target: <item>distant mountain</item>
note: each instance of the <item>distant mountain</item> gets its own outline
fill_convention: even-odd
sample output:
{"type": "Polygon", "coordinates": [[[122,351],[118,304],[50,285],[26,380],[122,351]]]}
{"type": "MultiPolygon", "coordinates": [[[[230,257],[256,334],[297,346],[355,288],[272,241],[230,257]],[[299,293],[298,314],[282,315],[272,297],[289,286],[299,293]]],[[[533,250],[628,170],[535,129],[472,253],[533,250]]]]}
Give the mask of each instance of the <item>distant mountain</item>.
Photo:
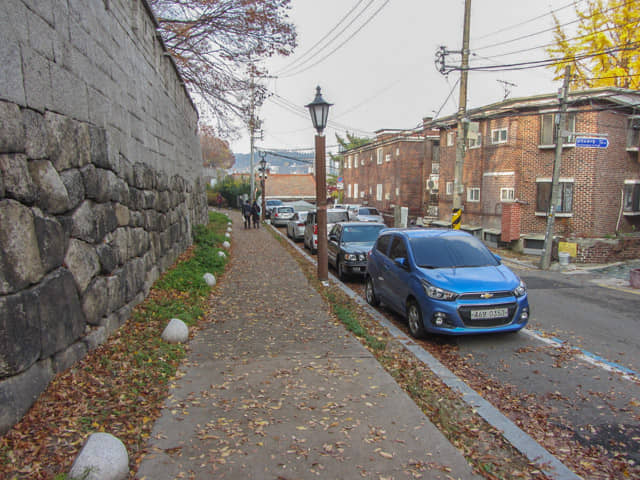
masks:
{"type": "MultiPolygon", "coordinates": [[[[309,168],[313,169],[315,154],[312,152],[306,153],[283,151],[275,151],[273,152],[268,152],[265,158],[269,167],[281,174],[305,174],[310,172],[309,168]]],[[[250,153],[243,153],[241,154],[234,154],[235,158],[235,163],[229,170],[239,172],[248,172],[250,168],[250,153]]],[[[258,169],[261,158],[258,152],[254,152],[254,167],[258,169]]]]}

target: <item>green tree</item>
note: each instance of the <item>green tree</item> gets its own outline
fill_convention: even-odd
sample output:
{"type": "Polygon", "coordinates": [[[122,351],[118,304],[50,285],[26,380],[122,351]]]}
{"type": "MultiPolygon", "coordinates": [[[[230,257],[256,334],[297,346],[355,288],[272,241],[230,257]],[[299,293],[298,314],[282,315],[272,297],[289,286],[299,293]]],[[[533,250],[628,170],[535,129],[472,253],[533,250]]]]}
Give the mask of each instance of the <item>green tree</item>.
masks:
{"type": "Polygon", "coordinates": [[[563,27],[558,19],[554,14],[554,44],[546,49],[551,58],[560,61],[550,66],[555,70],[557,80],[562,76],[566,62],[570,62],[575,80],[572,88],[615,87],[634,89],[640,88],[640,56],[637,52],[640,48],[640,2],[625,0],[586,0],[586,2],[575,2],[574,6],[576,15],[579,20],[575,35],[571,36],[563,27]]]}
{"type": "Polygon", "coordinates": [[[174,58],[182,77],[199,105],[202,117],[215,126],[216,135],[224,137],[237,130],[238,120],[246,123],[249,116],[249,103],[264,98],[264,88],[257,80],[268,73],[258,66],[260,61],[275,55],[288,56],[296,46],[296,33],[294,25],[289,21],[290,0],[150,0],[151,6],[157,18],[163,40],[174,58]]]}
{"type": "Polygon", "coordinates": [[[238,196],[245,194],[249,196],[251,189],[249,179],[244,177],[237,179],[227,175],[221,182],[217,183],[213,189],[215,194],[220,193],[223,197],[227,205],[231,206],[235,206],[237,201],[238,196]]]}

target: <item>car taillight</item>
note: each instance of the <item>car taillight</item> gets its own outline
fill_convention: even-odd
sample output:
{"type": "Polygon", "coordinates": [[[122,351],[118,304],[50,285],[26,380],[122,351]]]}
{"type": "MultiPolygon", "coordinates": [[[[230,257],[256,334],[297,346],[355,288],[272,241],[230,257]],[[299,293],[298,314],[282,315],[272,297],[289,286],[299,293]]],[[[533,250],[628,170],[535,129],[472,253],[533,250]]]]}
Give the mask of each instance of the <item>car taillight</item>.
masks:
{"type": "Polygon", "coordinates": [[[300,227],[304,227],[305,224],[303,223],[297,223],[297,226],[300,227]]]}
{"type": "Polygon", "coordinates": [[[317,224],[314,225],[313,234],[317,235],[318,231],[318,229],[317,224]]]}
{"type": "Polygon", "coordinates": [[[277,213],[275,213],[275,217],[277,218],[279,214],[277,213]]]}

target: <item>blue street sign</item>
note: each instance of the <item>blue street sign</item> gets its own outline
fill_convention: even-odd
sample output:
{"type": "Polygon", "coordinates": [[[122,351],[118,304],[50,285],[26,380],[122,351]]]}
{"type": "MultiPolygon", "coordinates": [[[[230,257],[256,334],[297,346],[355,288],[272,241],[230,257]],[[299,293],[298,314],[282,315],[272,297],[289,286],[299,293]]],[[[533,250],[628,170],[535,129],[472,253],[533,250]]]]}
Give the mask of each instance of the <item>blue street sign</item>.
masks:
{"type": "Polygon", "coordinates": [[[608,138],[594,137],[577,137],[575,143],[575,147],[598,148],[607,148],[609,143],[608,138]]]}

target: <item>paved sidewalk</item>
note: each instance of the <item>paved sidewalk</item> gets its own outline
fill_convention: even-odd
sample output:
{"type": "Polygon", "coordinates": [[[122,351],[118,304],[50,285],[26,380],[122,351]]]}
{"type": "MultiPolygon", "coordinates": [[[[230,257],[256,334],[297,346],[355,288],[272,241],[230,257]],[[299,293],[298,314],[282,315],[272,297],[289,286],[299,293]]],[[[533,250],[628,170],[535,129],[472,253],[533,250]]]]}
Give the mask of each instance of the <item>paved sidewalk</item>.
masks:
{"type": "Polygon", "coordinates": [[[293,258],[264,228],[244,230],[238,213],[233,211],[232,256],[230,267],[212,299],[213,312],[210,321],[190,343],[190,352],[151,436],[148,453],[141,463],[137,477],[152,480],[181,478],[194,479],[403,479],[476,479],[463,457],[430,422],[372,356],[343,326],[332,321],[326,303],[308,282],[293,258]]]}

